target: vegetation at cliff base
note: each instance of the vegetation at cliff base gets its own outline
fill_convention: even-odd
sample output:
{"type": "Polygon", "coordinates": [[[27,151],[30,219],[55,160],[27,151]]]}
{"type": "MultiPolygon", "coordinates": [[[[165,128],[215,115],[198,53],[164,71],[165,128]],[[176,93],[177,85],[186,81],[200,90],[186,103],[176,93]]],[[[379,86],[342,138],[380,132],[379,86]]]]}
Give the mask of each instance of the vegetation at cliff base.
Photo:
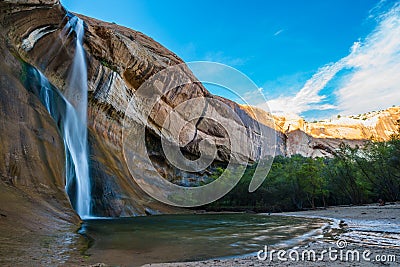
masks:
{"type": "Polygon", "coordinates": [[[242,211],[251,210],[258,212],[274,212],[299,210],[334,205],[377,203],[380,199],[387,202],[400,201],[400,136],[397,134],[392,136],[391,141],[381,142],[367,141],[363,147],[352,147],[342,144],[332,158],[309,158],[298,155],[288,158],[281,156],[277,156],[272,165],[271,170],[261,187],[253,193],[248,193],[248,187],[256,166],[252,166],[247,169],[242,179],[232,191],[221,199],[202,208],[215,211],[228,210],[242,211]]]}

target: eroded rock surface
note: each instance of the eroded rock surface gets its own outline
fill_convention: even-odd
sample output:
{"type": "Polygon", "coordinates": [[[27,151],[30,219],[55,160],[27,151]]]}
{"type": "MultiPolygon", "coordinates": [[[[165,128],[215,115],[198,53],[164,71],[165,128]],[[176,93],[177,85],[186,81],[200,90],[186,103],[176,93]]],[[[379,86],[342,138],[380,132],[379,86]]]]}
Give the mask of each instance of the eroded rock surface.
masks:
{"type": "Polygon", "coordinates": [[[286,147],[288,156],[296,154],[315,157],[322,156],[331,156],[341,143],[345,143],[353,146],[358,145],[362,146],[366,140],[385,141],[389,140],[398,130],[398,122],[400,118],[400,107],[392,107],[385,110],[350,116],[337,116],[339,118],[312,122],[307,122],[302,118],[294,116],[276,116],[275,121],[278,130],[286,134],[288,138],[286,147]]]}
{"type": "Polygon", "coordinates": [[[260,122],[273,128],[284,135],[284,141],[281,145],[282,149],[284,155],[289,157],[298,154],[308,157],[332,157],[342,142],[351,146],[362,146],[367,140],[386,141],[390,139],[393,134],[397,133],[400,116],[400,107],[396,106],[384,110],[349,116],[339,116],[335,119],[329,119],[320,121],[308,122],[296,114],[286,114],[272,115],[263,110],[255,107],[250,107],[243,105],[239,105],[242,109],[247,111],[250,115],[257,118],[260,122]],[[270,120],[271,115],[274,121],[270,120]]]}
{"type": "Polygon", "coordinates": [[[79,255],[78,247],[84,242],[76,232],[79,226],[80,219],[73,210],[64,189],[64,166],[65,158],[62,141],[55,124],[45,108],[34,94],[28,92],[21,81],[21,77],[25,75],[23,65],[5,48],[4,37],[0,32],[0,55],[1,59],[0,66],[0,168],[0,230],[1,234],[0,251],[0,266],[26,266],[27,264],[39,266],[64,264],[79,255]],[[49,254],[49,247],[53,248],[49,254]]]}
{"type": "MultiPolygon", "coordinates": [[[[268,153],[276,151],[281,154],[284,135],[267,126],[261,125],[232,101],[211,95],[196,79],[189,69],[184,65],[180,66],[186,78],[193,82],[176,87],[164,94],[152,109],[150,114],[147,118],[142,110],[148,109],[148,101],[138,96],[137,91],[150,77],[168,67],[183,64],[181,59],[152,39],[139,32],[117,25],[78,15],[85,22],[86,28],[84,46],[87,53],[89,98],[88,112],[90,155],[90,169],[93,187],[94,214],[101,216],[121,216],[144,215],[147,209],[163,212],[175,212],[176,210],[155,201],[141,190],[131,175],[124,159],[123,145],[128,146],[138,141],[135,136],[122,142],[123,121],[130,121],[138,128],[146,129],[147,150],[155,170],[165,178],[177,184],[192,185],[206,180],[217,166],[224,166],[232,157],[240,161],[253,161],[268,153]],[[241,144],[240,137],[229,137],[229,133],[217,121],[200,118],[188,120],[192,107],[188,105],[178,115],[178,119],[187,123],[182,133],[177,138],[169,134],[175,124],[170,124],[171,129],[163,132],[164,123],[171,111],[185,101],[197,98],[207,98],[214,99],[220,103],[197,107],[212,114],[249,138],[249,144],[259,144],[261,132],[275,137],[268,151],[262,152],[256,145],[249,149],[241,144]],[[207,170],[196,172],[183,171],[171,165],[161,148],[161,135],[171,142],[178,141],[183,154],[191,159],[200,156],[199,144],[203,141],[217,144],[217,151],[214,162],[207,170]],[[131,100],[136,105],[131,113],[127,115],[126,110],[131,100]],[[232,142],[237,144],[237,151],[231,151],[232,142]],[[236,113],[236,118],[232,118],[231,111],[236,113]]],[[[74,51],[73,41],[62,42],[59,35],[66,21],[66,10],[56,1],[26,1],[22,2],[5,2],[1,3],[3,32],[9,49],[18,57],[42,71],[54,86],[62,91],[68,86],[66,82],[74,51]]],[[[176,82],[177,76],[167,75],[158,81],[159,85],[167,88],[176,82]]],[[[148,171],[148,166],[138,164],[140,171],[135,174],[141,176],[158,174],[148,171]]],[[[211,149],[202,153],[212,153],[211,149]]],[[[131,148],[132,154],[138,153],[131,148]]]]}

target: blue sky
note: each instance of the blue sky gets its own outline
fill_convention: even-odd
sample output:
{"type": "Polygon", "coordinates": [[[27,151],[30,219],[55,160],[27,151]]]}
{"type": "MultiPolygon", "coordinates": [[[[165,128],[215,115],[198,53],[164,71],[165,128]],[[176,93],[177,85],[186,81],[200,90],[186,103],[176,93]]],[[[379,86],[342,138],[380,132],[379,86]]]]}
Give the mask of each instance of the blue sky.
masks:
{"type": "MultiPolygon", "coordinates": [[[[308,120],[328,117],[338,114],[352,114],[386,108],[394,104],[400,104],[400,77],[398,73],[400,69],[400,9],[398,1],[357,0],[255,1],[168,1],[146,0],[140,1],[118,0],[114,1],[94,0],[82,1],[62,0],[63,5],[69,10],[107,21],[114,22],[142,32],[164,45],[186,61],[214,61],[234,67],[249,77],[261,89],[268,101],[268,106],[275,112],[290,112],[305,116],[308,120]]],[[[241,88],[239,94],[247,97],[250,104],[266,108],[266,104],[257,99],[252,99],[252,89],[241,88]]],[[[225,90],[209,86],[211,92],[237,100],[225,90]]]]}

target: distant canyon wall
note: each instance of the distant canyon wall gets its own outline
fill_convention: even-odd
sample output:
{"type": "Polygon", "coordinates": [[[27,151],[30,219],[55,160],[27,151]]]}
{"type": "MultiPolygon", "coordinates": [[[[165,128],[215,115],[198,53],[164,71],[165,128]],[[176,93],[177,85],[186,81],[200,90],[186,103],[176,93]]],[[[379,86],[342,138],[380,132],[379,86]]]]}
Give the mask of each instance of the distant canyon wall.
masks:
{"type": "MultiPolygon", "coordinates": [[[[248,110],[249,114],[258,113],[258,118],[268,118],[273,116],[274,120],[274,129],[285,135],[284,150],[283,155],[288,156],[299,154],[308,157],[331,157],[342,142],[343,143],[353,146],[357,145],[362,146],[367,140],[382,141],[386,141],[390,139],[393,134],[397,133],[399,129],[400,111],[400,106],[394,106],[385,110],[377,111],[372,111],[368,113],[349,116],[342,116],[338,115],[335,119],[330,119],[312,122],[308,122],[299,116],[294,114],[288,114],[272,115],[261,109],[253,107],[251,111],[248,110]]],[[[261,123],[269,123],[269,119],[265,121],[261,120],[261,123]]],[[[242,106],[243,109],[248,109],[248,106],[242,106]]]]}

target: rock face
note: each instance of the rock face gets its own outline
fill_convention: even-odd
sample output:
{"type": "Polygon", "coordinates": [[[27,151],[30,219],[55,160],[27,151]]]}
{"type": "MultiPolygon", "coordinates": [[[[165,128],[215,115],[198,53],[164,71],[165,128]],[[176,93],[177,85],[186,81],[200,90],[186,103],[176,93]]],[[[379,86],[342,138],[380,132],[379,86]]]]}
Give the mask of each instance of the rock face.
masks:
{"type": "Polygon", "coordinates": [[[333,154],[335,150],[341,142],[351,145],[362,145],[365,140],[387,141],[398,129],[398,122],[400,118],[400,107],[391,107],[386,110],[351,116],[340,116],[336,119],[325,120],[317,122],[307,122],[303,119],[297,116],[275,116],[275,121],[278,130],[286,134],[288,138],[286,146],[288,156],[296,154],[315,157],[320,156],[329,156],[333,154]]]}
{"type": "Polygon", "coordinates": [[[340,116],[336,119],[325,120],[312,122],[307,122],[303,119],[297,116],[287,117],[289,116],[275,116],[275,122],[280,130],[280,131],[288,133],[296,130],[300,130],[310,135],[315,138],[332,138],[354,140],[365,139],[373,139],[379,141],[389,140],[391,135],[397,132],[397,122],[400,118],[400,107],[392,107],[385,110],[344,117],[340,116]]]}
{"type": "Polygon", "coordinates": [[[22,64],[6,47],[4,32],[0,32],[0,92],[0,192],[0,229],[2,240],[0,244],[0,265],[7,266],[25,265],[30,264],[39,266],[52,265],[69,262],[70,257],[73,252],[69,253],[66,247],[79,244],[81,238],[76,232],[80,221],[71,206],[64,189],[64,167],[65,157],[61,138],[54,122],[36,96],[28,92],[21,81],[24,71],[22,64]],[[47,252],[51,241],[53,253],[57,258],[47,252]]]}
{"type": "MultiPolygon", "coordinates": [[[[132,94],[123,78],[107,62],[118,61],[122,58],[126,58],[131,67],[135,68],[133,62],[128,60],[129,50],[124,49],[124,43],[119,39],[122,35],[114,34],[105,27],[92,26],[87,24],[86,42],[87,58],[89,70],[89,130],[91,174],[95,194],[93,200],[95,214],[102,216],[131,216],[145,214],[145,209],[148,208],[170,213],[171,209],[154,201],[138,188],[131,178],[128,170],[124,163],[121,147],[121,133],[123,113],[132,94]],[[90,54],[93,48],[95,55],[90,54]],[[94,45],[87,46],[89,42],[94,45]]],[[[58,1],[41,1],[37,3],[33,1],[27,1],[23,3],[1,3],[3,33],[7,42],[2,48],[8,47],[15,56],[31,64],[41,70],[49,79],[52,83],[62,91],[65,86],[75,47],[70,43],[62,44],[59,35],[65,20],[66,12],[58,1]]],[[[64,149],[60,141],[57,153],[63,157],[52,159],[59,164],[57,175],[61,185],[64,184],[63,163],[65,159],[63,158],[64,149]]],[[[146,65],[140,65],[137,75],[146,70],[146,65]]],[[[144,61],[148,58],[140,58],[139,63],[150,65],[144,61]]],[[[44,161],[38,164],[39,167],[44,168],[44,161]]],[[[19,73],[15,69],[10,72],[19,73]]],[[[128,69],[125,74],[129,75],[128,69]]],[[[153,61],[162,64],[157,60],[153,61]]]]}
{"type": "MultiPolygon", "coordinates": [[[[144,116],[143,111],[148,108],[146,99],[139,98],[137,91],[150,77],[168,67],[183,64],[182,60],[155,41],[139,32],[113,24],[78,15],[85,23],[86,28],[84,45],[88,67],[88,86],[89,90],[88,119],[90,155],[90,170],[93,187],[92,191],[94,214],[101,216],[133,216],[146,214],[146,209],[161,212],[176,212],[176,209],[162,204],[154,200],[142,191],[133,178],[124,158],[123,146],[128,146],[128,152],[138,157],[133,144],[137,142],[136,136],[123,140],[124,121],[129,121],[137,128],[142,128],[146,130],[145,136],[148,154],[156,171],[165,178],[177,184],[190,185],[207,180],[214,168],[225,165],[233,156],[239,161],[253,161],[274,150],[282,154],[282,148],[273,144],[283,144],[284,135],[267,126],[261,125],[232,101],[211,95],[196,79],[189,69],[184,65],[179,67],[191,83],[181,85],[164,94],[155,105],[148,117],[144,116]],[[203,118],[187,119],[193,107],[187,106],[178,114],[179,120],[187,123],[182,134],[176,140],[169,134],[175,126],[171,124],[165,133],[161,131],[169,113],[185,101],[196,98],[208,98],[216,100],[220,104],[197,106],[199,110],[213,114],[247,136],[252,144],[259,144],[261,131],[273,137],[270,151],[261,152],[258,147],[242,148],[239,136],[230,138],[228,132],[215,121],[203,118]],[[161,148],[160,136],[165,137],[169,142],[178,141],[181,151],[186,157],[195,159],[200,156],[200,143],[205,142],[216,143],[217,149],[215,159],[209,168],[203,171],[182,171],[170,164],[161,148]],[[129,115],[126,111],[130,101],[135,103],[134,109],[129,115]],[[239,151],[231,151],[232,142],[239,144],[239,151]],[[229,110],[234,110],[237,117],[232,119],[229,110]]],[[[74,52],[73,41],[61,42],[59,35],[66,21],[67,12],[58,1],[2,1],[1,5],[2,15],[1,19],[3,36],[6,44],[1,47],[11,52],[14,57],[33,66],[42,71],[52,84],[62,92],[67,86],[66,82],[74,52]]],[[[134,168],[134,175],[144,177],[154,175],[139,160],[138,168],[134,168]]],[[[162,87],[168,87],[178,79],[173,75],[168,75],[158,82],[162,87]]],[[[59,180],[64,179],[60,172],[59,180]]],[[[13,72],[17,71],[11,67],[13,72]]]]}
{"type": "Polygon", "coordinates": [[[272,115],[259,108],[242,105],[240,107],[253,117],[257,114],[257,119],[262,123],[274,129],[284,135],[283,143],[280,145],[282,154],[289,157],[293,155],[298,154],[308,157],[331,157],[342,142],[343,143],[353,146],[357,145],[362,146],[366,140],[385,141],[389,140],[398,130],[398,125],[400,118],[400,107],[391,107],[385,110],[372,112],[351,116],[340,116],[336,119],[332,119],[312,122],[308,122],[299,116],[294,114],[272,115]],[[271,115],[274,119],[272,125],[270,119],[271,115]]]}

